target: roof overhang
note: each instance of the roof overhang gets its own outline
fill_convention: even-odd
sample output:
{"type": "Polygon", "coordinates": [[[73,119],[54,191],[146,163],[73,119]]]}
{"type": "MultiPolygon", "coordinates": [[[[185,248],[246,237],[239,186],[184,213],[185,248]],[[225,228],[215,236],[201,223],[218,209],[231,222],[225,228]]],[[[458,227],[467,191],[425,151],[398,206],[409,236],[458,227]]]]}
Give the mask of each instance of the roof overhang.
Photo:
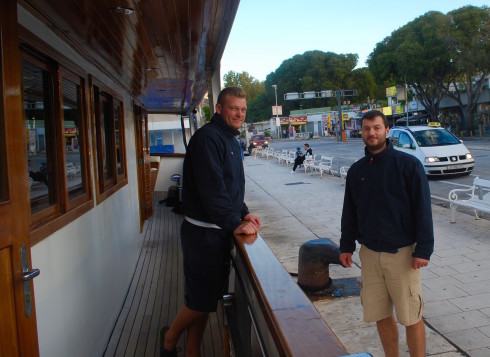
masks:
{"type": "Polygon", "coordinates": [[[129,91],[137,103],[143,105],[148,113],[164,113],[189,114],[193,108],[198,106],[208,89],[208,81],[220,68],[220,62],[239,4],[239,0],[110,0],[106,1],[94,0],[19,0],[20,4],[34,14],[74,47],[80,53],[129,91]]]}

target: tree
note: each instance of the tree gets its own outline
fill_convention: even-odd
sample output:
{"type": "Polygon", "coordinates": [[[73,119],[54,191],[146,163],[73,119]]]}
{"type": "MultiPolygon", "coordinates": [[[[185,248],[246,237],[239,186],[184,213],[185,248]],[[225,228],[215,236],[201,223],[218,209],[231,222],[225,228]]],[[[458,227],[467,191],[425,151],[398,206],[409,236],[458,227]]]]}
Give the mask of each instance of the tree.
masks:
{"type": "Polygon", "coordinates": [[[256,97],[264,91],[264,83],[258,80],[253,77],[246,71],[239,73],[232,71],[228,71],[223,77],[225,87],[232,86],[239,86],[244,90],[247,95],[247,102],[250,103],[254,101],[256,97]]]}
{"type": "Polygon", "coordinates": [[[447,38],[447,42],[452,61],[454,64],[455,73],[445,87],[448,96],[456,100],[460,109],[466,129],[471,132],[474,128],[475,123],[473,117],[478,101],[483,90],[484,82],[490,70],[490,9],[486,7],[479,8],[472,6],[466,6],[448,13],[448,17],[450,24],[449,36],[447,38]]]}
{"type": "Polygon", "coordinates": [[[449,32],[449,22],[447,17],[439,12],[428,12],[397,30],[378,44],[368,58],[368,65],[377,82],[391,82],[399,84],[406,83],[412,87],[424,107],[432,117],[437,117],[441,100],[448,93],[443,84],[448,82],[452,73],[454,73],[454,68],[446,41],[446,37],[449,32]]]}
{"type": "Polygon", "coordinates": [[[272,110],[272,106],[271,102],[267,100],[267,95],[265,91],[257,96],[252,102],[248,104],[247,112],[246,121],[251,123],[265,120],[271,117],[272,110]]]}
{"type": "Polygon", "coordinates": [[[361,103],[369,97],[373,99],[376,97],[377,87],[374,77],[366,66],[362,68],[356,69],[352,73],[351,78],[352,76],[352,88],[357,89],[359,99],[361,103]]]}
{"type": "Polygon", "coordinates": [[[206,122],[209,122],[211,118],[211,114],[209,106],[203,106],[203,111],[205,115],[205,118],[206,122]]]}
{"type": "Polygon", "coordinates": [[[358,57],[356,54],[336,54],[331,52],[313,51],[308,51],[303,54],[294,56],[284,61],[277,70],[269,74],[265,81],[266,100],[269,104],[269,109],[275,102],[275,96],[273,84],[277,84],[278,105],[282,104],[283,110],[283,114],[287,115],[292,110],[302,108],[309,108],[327,106],[335,106],[337,102],[336,98],[289,101],[283,99],[285,93],[296,92],[300,93],[310,91],[318,92],[324,90],[347,89],[352,88],[354,83],[352,73],[357,63],[358,57]]]}

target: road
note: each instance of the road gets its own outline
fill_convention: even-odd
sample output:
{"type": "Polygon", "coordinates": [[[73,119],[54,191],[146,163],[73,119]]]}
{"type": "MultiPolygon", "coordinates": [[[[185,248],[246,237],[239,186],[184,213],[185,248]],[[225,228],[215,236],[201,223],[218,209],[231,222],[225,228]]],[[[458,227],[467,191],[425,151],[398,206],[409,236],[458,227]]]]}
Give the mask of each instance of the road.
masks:
{"type": "MultiPolygon", "coordinates": [[[[349,166],[358,159],[364,155],[364,145],[361,139],[349,139],[345,142],[339,141],[333,138],[322,138],[320,139],[311,139],[306,141],[292,140],[272,140],[269,145],[277,150],[287,149],[295,150],[299,145],[304,152],[303,144],[307,141],[310,145],[314,154],[334,155],[333,169],[337,171],[342,166],[349,166]]],[[[475,176],[485,179],[490,179],[490,151],[483,149],[472,149],[471,151],[475,159],[475,169],[469,176],[447,177],[443,177],[435,179],[430,179],[429,182],[433,203],[445,207],[449,205],[446,201],[451,190],[455,188],[465,188],[470,187],[475,176]]]]}

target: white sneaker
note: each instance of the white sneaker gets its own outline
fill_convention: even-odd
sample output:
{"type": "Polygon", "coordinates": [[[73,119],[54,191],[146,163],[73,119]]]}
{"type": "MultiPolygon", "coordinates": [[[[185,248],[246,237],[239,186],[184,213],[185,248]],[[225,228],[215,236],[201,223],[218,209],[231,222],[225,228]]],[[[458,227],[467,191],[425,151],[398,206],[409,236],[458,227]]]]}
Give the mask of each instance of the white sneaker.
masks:
{"type": "Polygon", "coordinates": [[[295,172],[296,171],[292,170],[291,169],[290,174],[295,174],[295,172]]]}

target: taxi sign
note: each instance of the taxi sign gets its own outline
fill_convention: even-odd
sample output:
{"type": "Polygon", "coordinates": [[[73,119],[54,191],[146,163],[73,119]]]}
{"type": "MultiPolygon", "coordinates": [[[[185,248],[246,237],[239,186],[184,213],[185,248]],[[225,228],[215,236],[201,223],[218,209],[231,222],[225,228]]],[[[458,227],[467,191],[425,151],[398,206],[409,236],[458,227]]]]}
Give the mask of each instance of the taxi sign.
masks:
{"type": "Polygon", "coordinates": [[[441,127],[441,124],[438,122],[429,122],[427,125],[431,127],[441,127]]]}

